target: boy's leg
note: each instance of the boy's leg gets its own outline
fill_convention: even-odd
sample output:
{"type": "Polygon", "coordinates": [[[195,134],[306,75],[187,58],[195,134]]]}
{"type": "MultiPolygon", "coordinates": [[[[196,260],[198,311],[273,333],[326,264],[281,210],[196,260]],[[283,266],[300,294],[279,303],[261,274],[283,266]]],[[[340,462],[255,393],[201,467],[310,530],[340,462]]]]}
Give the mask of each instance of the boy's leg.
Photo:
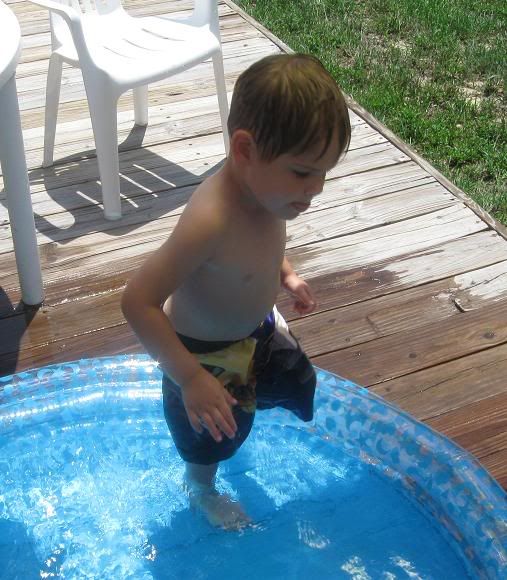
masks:
{"type": "Polygon", "coordinates": [[[227,529],[238,529],[244,526],[250,521],[238,503],[234,501],[228,496],[219,494],[215,486],[215,479],[219,461],[231,456],[247,436],[253,421],[253,414],[244,413],[235,409],[235,417],[239,430],[233,441],[225,437],[219,445],[206,430],[201,434],[197,434],[190,424],[182,401],[180,388],[164,376],[163,385],[163,394],[164,414],[178,452],[185,462],[185,487],[192,506],[201,510],[212,525],[223,527],[227,529]],[[204,463],[212,460],[211,464],[204,463]]]}
{"type": "Polygon", "coordinates": [[[237,530],[242,528],[252,521],[245,513],[238,502],[231,499],[228,495],[220,494],[216,489],[215,484],[215,480],[218,464],[203,465],[186,462],[186,468],[185,479],[190,502],[192,507],[200,509],[212,525],[231,530],[237,530]]]}
{"type": "Polygon", "coordinates": [[[215,485],[215,479],[218,467],[217,463],[209,465],[203,465],[185,462],[186,467],[185,478],[187,486],[198,486],[204,488],[214,489],[215,485]]]}

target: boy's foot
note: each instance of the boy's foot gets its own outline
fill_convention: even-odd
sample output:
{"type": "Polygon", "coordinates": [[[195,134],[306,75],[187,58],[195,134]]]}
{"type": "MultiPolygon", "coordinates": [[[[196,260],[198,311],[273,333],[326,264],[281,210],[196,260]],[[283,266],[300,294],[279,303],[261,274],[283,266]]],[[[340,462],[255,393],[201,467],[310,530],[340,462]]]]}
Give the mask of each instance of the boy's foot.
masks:
{"type": "Polygon", "coordinates": [[[188,490],[191,507],[201,510],[208,520],[214,526],[235,531],[242,529],[252,522],[251,520],[243,510],[239,502],[232,500],[228,495],[220,494],[213,488],[206,489],[190,489],[188,490]]]}

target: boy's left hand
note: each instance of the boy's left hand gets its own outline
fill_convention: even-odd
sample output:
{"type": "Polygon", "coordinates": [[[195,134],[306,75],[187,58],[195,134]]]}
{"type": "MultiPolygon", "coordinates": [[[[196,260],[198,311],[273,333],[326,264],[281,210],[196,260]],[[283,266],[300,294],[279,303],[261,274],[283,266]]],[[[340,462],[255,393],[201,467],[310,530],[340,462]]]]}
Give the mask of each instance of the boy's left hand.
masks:
{"type": "Polygon", "coordinates": [[[291,273],[282,280],[282,286],[294,296],[295,300],[293,308],[297,313],[303,315],[308,314],[314,311],[317,305],[311,289],[309,285],[295,273],[291,273]]]}

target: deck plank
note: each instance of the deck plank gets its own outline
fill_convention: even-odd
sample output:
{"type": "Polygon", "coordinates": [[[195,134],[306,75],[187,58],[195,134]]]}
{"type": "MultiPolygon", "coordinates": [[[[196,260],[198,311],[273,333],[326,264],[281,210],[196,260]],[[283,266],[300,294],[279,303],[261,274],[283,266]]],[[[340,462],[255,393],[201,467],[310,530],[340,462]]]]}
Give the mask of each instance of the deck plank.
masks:
{"type": "Polygon", "coordinates": [[[474,454],[486,468],[495,473],[498,482],[505,488],[507,487],[507,441],[505,435],[507,427],[507,395],[505,391],[499,394],[468,405],[457,410],[449,412],[428,421],[429,425],[443,433],[474,454]]]}
{"type": "Polygon", "coordinates": [[[294,263],[296,269],[303,276],[313,278],[338,271],[368,266],[370,262],[389,261],[396,257],[414,255],[449,241],[458,239],[488,229],[469,209],[459,205],[455,205],[450,207],[414,218],[408,219],[371,230],[367,230],[330,240],[318,241],[301,249],[295,249],[288,245],[287,255],[294,263]]]}
{"type": "MultiPolygon", "coordinates": [[[[138,213],[140,208],[146,212],[145,219],[163,210],[163,202],[159,201],[161,194],[165,193],[168,180],[163,173],[169,164],[161,156],[158,161],[163,168],[161,176],[152,170],[142,166],[137,175],[122,175],[121,181],[124,192],[128,197],[121,202],[125,216],[132,215],[133,220],[139,221],[141,216],[133,216],[133,212],[138,213]]],[[[67,220],[66,233],[74,235],[76,231],[67,229],[70,219],[72,224],[79,222],[78,228],[89,231],[86,214],[92,213],[92,220],[95,224],[100,221],[101,208],[101,198],[99,186],[95,181],[90,181],[85,184],[75,184],[79,187],[74,189],[66,186],[59,191],[55,191],[53,197],[59,197],[60,207],[52,206],[46,215],[64,211],[73,213],[62,219],[67,220]]],[[[344,174],[368,171],[398,164],[400,160],[400,153],[396,148],[390,147],[388,143],[381,143],[350,151],[340,168],[330,172],[330,179],[344,174]]],[[[5,202],[0,210],[0,232],[0,253],[12,250],[9,232],[9,221],[5,202]]],[[[39,214],[39,202],[48,202],[47,191],[39,195],[35,194],[33,200],[34,213],[39,222],[46,216],[39,214]]],[[[201,160],[199,155],[199,164],[203,169],[202,173],[207,173],[221,161],[221,156],[214,160],[205,158],[201,160]]],[[[196,179],[180,165],[178,171],[195,184],[201,181],[202,177],[196,179]]],[[[442,198],[450,199],[446,193],[442,193],[442,198]]],[[[110,228],[115,226],[104,224],[102,228],[110,228]]],[[[75,166],[76,173],[80,171],[79,165],[75,166]]],[[[56,223],[54,229],[59,230],[56,223]]],[[[177,191],[176,198],[181,194],[177,191]]],[[[187,145],[192,145],[191,140],[187,145]]]]}
{"type": "Polygon", "coordinates": [[[504,315],[507,307],[507,302],[499,301],[484,309],[472,311],[448,320],[436,320],[418,328],[416,334],[410,329],[349,348],[315,357],[314,362],[319,366],[345,376],[367,387],[423,369],[450,361],[463,356],[499,345],[507,342],[507,320],[504,315]]]}
{"type": "Polygon", "coordinates": [[[488,398],[505,393],[505,378],[507,374],[507,344],[502,344],[497,346],[438,365],[372,386],[372,391],[398,405],[421,420],[436,420],[454,411],[488,398]]]}
{"type": "MultiPolygon", "coordinates": [[[[464,314],[460,302],[465,301],[471,306],[466,311],[488,308],[498,302],[507,301],[507,287],[493,286],[486,292],[477,291],[479,288],[488,287],[495,281],[507,275],[507,260],[493,265],[466,273],[417,286],[410,284],[407,289],[399,289],[394,293],[384,295],[364,301],[344,305],[336,295],[336,306],[331,309],[329,303],[324,311],[293,321],[292,330],[302,341],[306,352],[311,356],[348,347],[399,332],[413,330],[427,323],[439,321],[449,317],[464,314]]],[[[282,308],[284,313],[289,306],[286,302],[282,308]]],[[[291,318],[288,311],[287,318],[291,318]]]]}

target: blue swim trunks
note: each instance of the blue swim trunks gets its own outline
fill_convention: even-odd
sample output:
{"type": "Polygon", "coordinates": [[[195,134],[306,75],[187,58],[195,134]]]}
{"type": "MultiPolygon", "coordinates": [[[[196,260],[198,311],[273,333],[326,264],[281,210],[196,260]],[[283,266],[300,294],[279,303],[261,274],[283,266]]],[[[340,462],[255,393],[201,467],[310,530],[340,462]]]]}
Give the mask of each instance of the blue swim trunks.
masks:
{"type": "Polygon", "coordinates": [[[216,442],[205,428],[201,434],[193,430],[185,411],[179,386],[165,375],[162,382],[164,412],[165,418],[179,454],[187,462],[206,465],[219,462],[232,456],[244,442],[252,427],[256,410],[282,407],[292,412],[303,421],[310,421],[313,417],[313,402],[316,383],[315,371],[295,338],[290,332],[285,321],[275,308],[251,336],[239,341],[227,342],[223,341],[215,342],[202,341],[178,335],[184,346],[198,358],[202,366],[217,378],[239,403],[232,410],[238,428],[234,439],[224,436],[221,442],[216,442]]]}

